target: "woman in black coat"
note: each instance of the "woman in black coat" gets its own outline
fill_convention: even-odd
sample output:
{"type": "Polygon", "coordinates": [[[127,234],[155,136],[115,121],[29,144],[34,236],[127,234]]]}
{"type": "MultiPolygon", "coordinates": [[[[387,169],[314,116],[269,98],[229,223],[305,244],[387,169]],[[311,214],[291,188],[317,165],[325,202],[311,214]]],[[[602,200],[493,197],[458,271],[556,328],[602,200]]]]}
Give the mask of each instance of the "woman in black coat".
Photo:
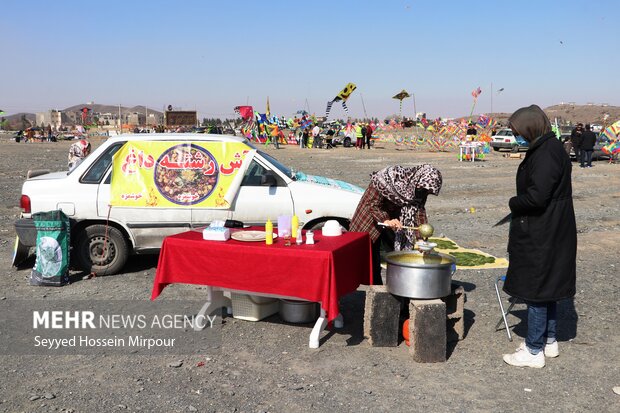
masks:
{"type": "Polygon", "coordinates": [[[516,179],[517,195],[509,200],[512,217],[508,241],[509,266],[504,287],[505,292],[526,302],[528,309],[528,332],[524,343],[512,354],[504,355],[504,362],[515,366],[544,367],[546,357],[555,357],[559,355],[556,337],[556,302],[560,300],[574,297],[576,288],[576,255],[577,245],[576,224],[572,199],[571,162],[561,143],[552,131],[549,120],[540,107],[534,105],[517,110],[509,119],[509,125],[515,136],[519,135],[529,142],[529,148],[518,170],[516,179]]]}

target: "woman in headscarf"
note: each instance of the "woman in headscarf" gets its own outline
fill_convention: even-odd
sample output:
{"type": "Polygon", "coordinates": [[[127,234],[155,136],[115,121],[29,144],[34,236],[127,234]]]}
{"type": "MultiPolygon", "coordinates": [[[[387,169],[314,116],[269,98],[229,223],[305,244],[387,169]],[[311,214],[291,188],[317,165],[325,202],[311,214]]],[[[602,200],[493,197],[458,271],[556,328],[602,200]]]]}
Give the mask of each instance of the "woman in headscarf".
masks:
{"type": "Polygon", "coordinates": [[[380,249],[382,239],[396,250],[412,250],[419,235],[418,230],[403,229],[402,226],[418,226],[428,222],[425,207],[428,194],[438,195],[442,185],[442,177],[439,170],[427,163],[416,167],[390,166],[371,174],[371,181],[360,201],[351,222],[350,230],[358,232],[369,232],[372,243],[373,284],[378,285],[382,284],[380,260],[380,249]]]}
{"type": "Polygon", "coordinates": [[[509,125],[515,136],[522,136],[529,144],[529,148],[517,171],[516,182],[517,195],[508,200],[512,216],[508,243],[509,265],[504,286],[505,293],[527,302],[528,324],[527,336],[515,353],[504,355],[503,360],[510,365],[541,368],[545,366],[545,357],[557,357],[559,353],[556,337],[556,301],[574,297],[576,288],[576,255],[577,245],[576,224],[572,199],[571,162],[562,144],[551,130],[550,121],[540,107],[534,105],[517,110],[509,119],[509,125]]]}

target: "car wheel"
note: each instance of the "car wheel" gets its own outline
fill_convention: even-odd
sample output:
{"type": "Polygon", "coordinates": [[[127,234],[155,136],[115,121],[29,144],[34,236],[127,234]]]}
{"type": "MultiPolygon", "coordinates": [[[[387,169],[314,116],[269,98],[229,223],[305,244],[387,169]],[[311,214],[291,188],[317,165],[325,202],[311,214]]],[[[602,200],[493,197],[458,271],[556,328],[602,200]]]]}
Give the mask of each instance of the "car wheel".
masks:
{"type": "Polygon", "coordinates": [[[511,152],[516,153],[520,150],[519,149],[518,145],[514,145],[513,147],[512,145],[511,152]]]}
{"type": "Polygon", "coordinates": [[[343,142],[343,146],[346,147],[350,147],[351,145],[351,138],[347,137],[346,137],[343,142]]]}
{"type": "Polygon", "coordinates": [[[88,272],[93,272],[99,275],[105,275],[116,274],[122,269],[126,262],[129,254],[129,248],[128,243],[121,231],[114,227],[107,226],[107,239],[106,237],[106,225],[91,225],[78,234],[76,242],[76,259],[80,268],[88,272]]]}
{"type": "Polygon", "coordinates": [[[493,147],[493,150],[497,152],[501,149],[498,147],[493,147]]]}

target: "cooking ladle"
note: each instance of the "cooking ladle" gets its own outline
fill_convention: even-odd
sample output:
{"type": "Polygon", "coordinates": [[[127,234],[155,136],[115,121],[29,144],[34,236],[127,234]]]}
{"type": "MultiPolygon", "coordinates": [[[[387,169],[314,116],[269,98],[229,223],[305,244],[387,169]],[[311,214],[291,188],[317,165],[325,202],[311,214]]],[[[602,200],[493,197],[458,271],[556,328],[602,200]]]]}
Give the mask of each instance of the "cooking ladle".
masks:
{"type": "MultiPolygon", "coordinates": [[[[427,239],[433,235],[434,233],[434,227],[430,224],[426,223],[416,227],[412,226],[402,226],[403,229],[418,230],[420,234],[420,235],[423,239],[427,239]]],[[[383,223],[379,223],[380,226],[391,227],[388,225],[383,223]]]]}

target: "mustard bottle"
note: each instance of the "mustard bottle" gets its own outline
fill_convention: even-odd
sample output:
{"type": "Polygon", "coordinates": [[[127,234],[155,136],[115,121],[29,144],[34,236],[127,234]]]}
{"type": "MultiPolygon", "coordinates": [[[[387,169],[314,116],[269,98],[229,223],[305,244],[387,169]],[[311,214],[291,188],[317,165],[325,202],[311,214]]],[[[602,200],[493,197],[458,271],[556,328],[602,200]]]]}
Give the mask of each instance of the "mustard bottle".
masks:
{"type": "Polygon", "coordinates": [[[267,245],[272,245],[273,243],[273,224],[269,218],[265,226],[266,237],[265,241],[267,245]]]}
{"type": "Polygon", "coordinates": [[[297,237],[299,222],[297,215],[293,215],[292,219],[291,228],[291,234],[293,238],[296,238],[297,237]]]}

